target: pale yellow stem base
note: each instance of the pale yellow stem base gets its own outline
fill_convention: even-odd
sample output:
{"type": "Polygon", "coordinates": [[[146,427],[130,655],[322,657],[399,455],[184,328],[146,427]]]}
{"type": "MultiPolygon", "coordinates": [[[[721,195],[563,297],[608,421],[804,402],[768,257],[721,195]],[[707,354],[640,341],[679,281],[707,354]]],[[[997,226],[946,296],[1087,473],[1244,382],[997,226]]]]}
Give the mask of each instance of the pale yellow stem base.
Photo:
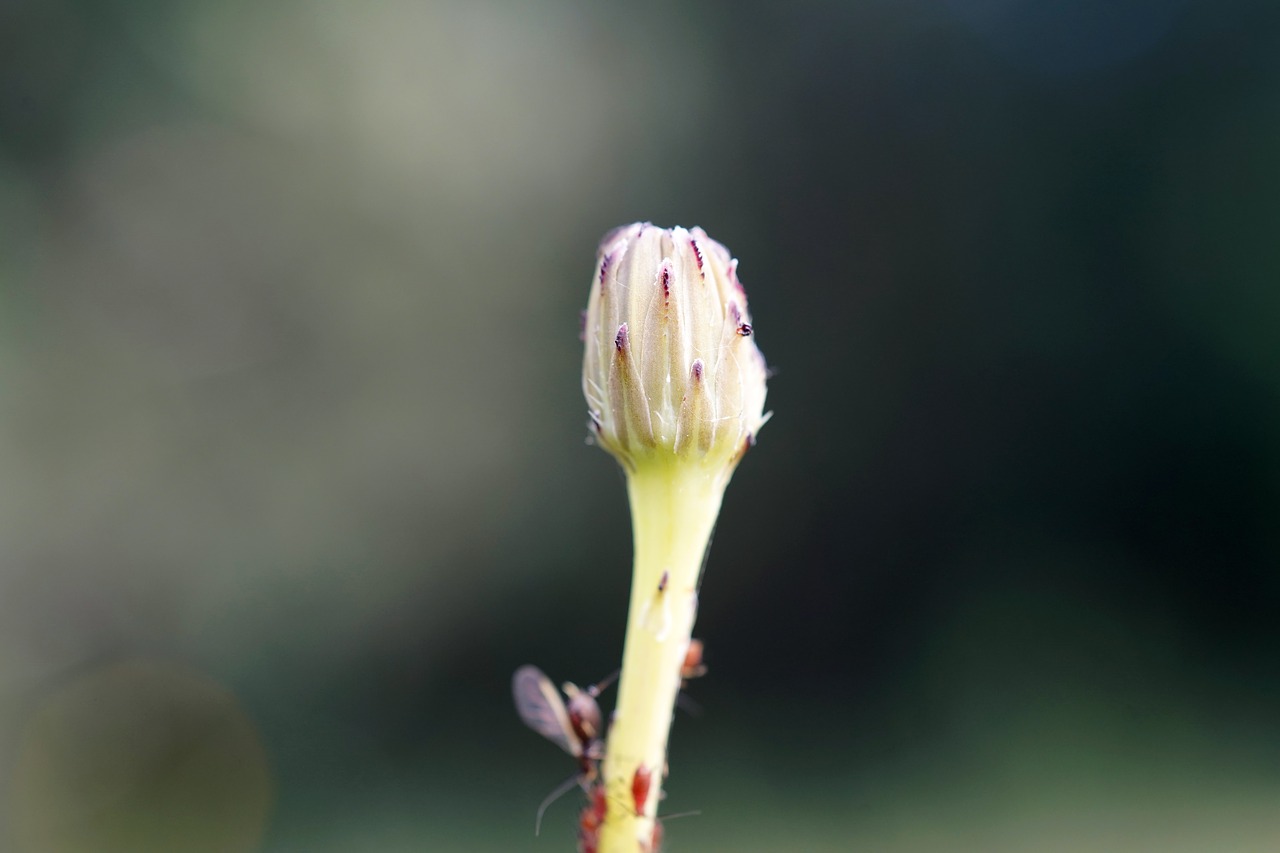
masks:
{"type": "Polygon", "coordinates": [[[635,559],[623,663],[618,689],[617,708],[608,736],[603,771],[607,797],[607,815],[599,836],[598,853],[648,853],[665,769],[668,736],[680,683],[680,673],[696,616],[699,576],[733,464],[704,465],[686,459],[667,463],[651,459],[628,474],[628,488],[632,513],[635,559]],[[638,767],[653,774],[649,794],[637,812],[632,785],[638,767]]]}

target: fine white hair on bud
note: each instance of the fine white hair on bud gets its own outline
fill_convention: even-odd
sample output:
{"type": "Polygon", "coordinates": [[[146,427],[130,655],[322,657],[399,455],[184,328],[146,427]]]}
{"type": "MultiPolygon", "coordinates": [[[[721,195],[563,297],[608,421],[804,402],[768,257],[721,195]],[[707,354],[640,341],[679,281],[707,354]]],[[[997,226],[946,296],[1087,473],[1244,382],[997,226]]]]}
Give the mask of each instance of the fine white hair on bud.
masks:
{"type": "Polygon", "coordinates": [[[631,471],[648,459],[695,458],[732,469],[768,418],[764,413],[767,367],[756,344],[744,290],[737,276],[737,262],[723,245],[709,238],[700,228],[658,228],[649,223],[637,223],[610,231],[600,244],[583,331],[584,344],[583,387],[595,440],[631,471]]]}

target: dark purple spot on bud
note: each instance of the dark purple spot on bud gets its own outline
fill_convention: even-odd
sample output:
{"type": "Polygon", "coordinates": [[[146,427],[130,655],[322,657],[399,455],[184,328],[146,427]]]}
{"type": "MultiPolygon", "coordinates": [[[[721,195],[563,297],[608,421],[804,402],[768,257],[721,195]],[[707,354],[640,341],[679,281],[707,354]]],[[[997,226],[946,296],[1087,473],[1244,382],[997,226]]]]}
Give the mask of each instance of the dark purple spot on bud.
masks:
{"type": "Polygon", "coordinates": [[[658,584],[658,592],[661,593],[666,590],[669,580],[669,572],[665,569],[658,584]]]}
{"type": "Polygon", "coordinates": [[[619,353],[624,354],[628,346],[628,334],[627,323],[621,324],[615,337],[615,345],[616,349],[619,353]]]}
{"type": "Polygon", "coordinates": [[[704,280],[705,280],[704,264],[704,259],[700,248],[695,238],[689,241],[694,252],[698,269],[704,280]]]}
{"type": "Polygon", "coordinates": [[[603,429],[601,420],[598,413],[594,411],[589,411],[590,428],[597,433],[601,433],[603,429]]]}
{"type": "Polygon", "coordinates": [[[604,287],[608,273],[611,267],[613,259],[613,254],[609,254],[602,259],[600,268],[599,281],[602,288],[604,287]]]}
{"type": "Polygon", "coordinates": [[[704,370],[704,365],[702,359],[695,359],[692,364],[691,371],[692,379],[696,382],[701,381],[704,370]]]}
{"type": "Polygon", "coordinates": [[[756,437],[755,433],[748,433],[747,438],[747,447],[754,447],[756,444],[756,437]]]}
{"type": "Polygon", "coordinates": [[[744,322],[739,324],[737,328],[737,333],[741,336],[745,337],[751,335],[753,330],[752,326],[749,324],[744,322]]]}
{"type": "Polygon", "coordinates": [[[660,281],[663,293],[664,302],[669,302],[670,292],[670,275],[671,271],[669,267],[664,264],[661,270],[660,277],[660,281]]]}

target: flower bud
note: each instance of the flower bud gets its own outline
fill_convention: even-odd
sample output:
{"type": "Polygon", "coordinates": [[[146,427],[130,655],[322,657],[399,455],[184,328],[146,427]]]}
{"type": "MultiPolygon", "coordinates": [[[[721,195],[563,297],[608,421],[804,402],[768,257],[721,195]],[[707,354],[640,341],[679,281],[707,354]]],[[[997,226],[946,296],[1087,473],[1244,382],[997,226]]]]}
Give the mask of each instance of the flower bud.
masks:
{"type": "Polygon", "coordinates": [[[744,291],[736,275],[737,264],[725,247],[709,238],[700,228],[659,228],[645,222],[610,231],[601,242],[585,320],[583,386],[595,439],[631,472],[647,458],[695,458],[728,465],[730,471],[764,423],[767,366],[755,342],[744,291]]]}

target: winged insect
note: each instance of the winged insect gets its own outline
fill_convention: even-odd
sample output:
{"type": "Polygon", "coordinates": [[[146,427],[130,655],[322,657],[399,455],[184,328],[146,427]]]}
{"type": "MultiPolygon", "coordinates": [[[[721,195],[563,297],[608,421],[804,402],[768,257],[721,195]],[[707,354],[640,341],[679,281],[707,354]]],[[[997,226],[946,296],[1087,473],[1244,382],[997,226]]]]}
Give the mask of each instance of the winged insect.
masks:
{"type": "Polygon", "coordinates": [[[603,721],[597,698],[615,676],[583,689],[567,681],[562,687],[563,698],[550,679],[537,666],[525,665],[515,671],[512,682],[512,693],[518,715],[527,726],[555,744],[578,761],[578,771],[549,794],[539,807],[535,824],[535,834],[539,833],[542,816],[549,805],[576,785],[588,791],[598,775],[598,765],[604,754],[603,721]]]}

